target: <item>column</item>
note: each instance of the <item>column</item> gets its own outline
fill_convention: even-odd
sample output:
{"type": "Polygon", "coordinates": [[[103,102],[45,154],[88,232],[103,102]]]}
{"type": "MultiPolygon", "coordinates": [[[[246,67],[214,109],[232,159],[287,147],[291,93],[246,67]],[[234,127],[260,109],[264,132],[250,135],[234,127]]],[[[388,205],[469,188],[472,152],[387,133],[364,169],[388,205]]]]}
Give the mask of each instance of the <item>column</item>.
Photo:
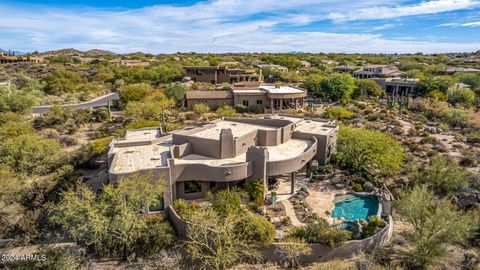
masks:
{"type": "Polygon", "coordinates": [[[270,99],[270,103],[271,111],[272,115],[274,112],[274,100],[272,99],[270,99]]]}
{"type": "Polygon", "coordinates": [[[294,101],[295,106],[295,110],[299,109],[298,108],[298,99],[295,98],[294,101]]]}
{"type": "Polygon", "coordinates": [[[280,105],[279,109],[282,110],[283,108],[283,99],[280,99],[280,105]]]}
{"type": "Polygon", "coordinates": [[[295,191],[295,184],[296,172],[292,172],[291,175],[291,193],[292,195],[295,191]]]}

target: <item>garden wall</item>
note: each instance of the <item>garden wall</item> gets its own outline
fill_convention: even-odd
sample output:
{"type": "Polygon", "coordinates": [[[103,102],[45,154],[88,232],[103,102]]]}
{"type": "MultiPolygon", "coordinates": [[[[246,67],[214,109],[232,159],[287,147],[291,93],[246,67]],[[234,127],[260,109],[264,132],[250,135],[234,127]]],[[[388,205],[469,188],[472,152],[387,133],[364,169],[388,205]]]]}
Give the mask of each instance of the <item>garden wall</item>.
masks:
{"type": "MultiPolygon", "coordinates": [[[[334,259],[343,259],[352,257],[361,253],[367,253],[377,249],[387,244],[389,241],[393,233],[393,218],[389,215],[387,225],[381,230],[374,235],[368,238],[360,240],[353,240],[345,242],[342,246],[335,248],[330,248],[321,244],[308,244],[313,251],[309,254],[301,257],[301,263],[312,263],[331,260],[334,259]]],[[[186,237],[186,230],[187,222],[181,219],[181,218],[170,205],[166,210],[165,213],[172,226],[179,237],[184,238],[186,237]]],[[[284,258],[279,255],[277,250],[281,243],[274,243],[274,244],[260,248],[260,252],[264,260],[270,262],[283,263],[284,258]]]]}

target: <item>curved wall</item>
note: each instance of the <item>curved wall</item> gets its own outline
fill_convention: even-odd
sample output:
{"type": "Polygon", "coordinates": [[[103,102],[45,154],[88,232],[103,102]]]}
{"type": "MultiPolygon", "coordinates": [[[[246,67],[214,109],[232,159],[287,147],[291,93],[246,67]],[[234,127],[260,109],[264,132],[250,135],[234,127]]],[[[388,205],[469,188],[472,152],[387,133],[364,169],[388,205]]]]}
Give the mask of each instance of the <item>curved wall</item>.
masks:
{"type": "Polygon", "coordinates": [[[313,142],[311,146],[300,155],[299,156],[288,159],[276,161],[267,161],[266,164],[267,176],[273,176],[280,175],[293,172],[298,170],[302,168],[316,155],[317,149],[317,139],[314,137],[310,137],[313,142]]]}
{"type": "Polygon", "coordinates": [[[172,182],[187,181],[205,181],[226,182],[244,179],[248,177],[252,174],[252,162],[244,162],[237,164],[225,166],[210,166],[210,165],[195,163],[197,164],[175,164],[173,161],[171,164],[171,176],[172,182]]]}

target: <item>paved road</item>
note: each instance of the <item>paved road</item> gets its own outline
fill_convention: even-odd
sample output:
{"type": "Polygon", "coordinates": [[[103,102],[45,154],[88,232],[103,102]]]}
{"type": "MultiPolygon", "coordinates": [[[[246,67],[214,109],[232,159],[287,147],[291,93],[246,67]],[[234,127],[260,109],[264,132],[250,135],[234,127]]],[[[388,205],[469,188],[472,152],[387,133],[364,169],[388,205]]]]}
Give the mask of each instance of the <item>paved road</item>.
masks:
{"type": "MultiPolygon", "coordinates": [[[[70,107],[74,109],[82,109],[95,108],[108,106],[108,101],[112,105],[112,101],[120,99],[117,93],[111,93],[106,95],[102,96],[90,101],[76,104],[70,104],[60,105],[63,107],[70,107]]],[[[33,114],[42,114],[47,112],[53,107],[51,106],[37,106],[33,108],[33,114]]]]}

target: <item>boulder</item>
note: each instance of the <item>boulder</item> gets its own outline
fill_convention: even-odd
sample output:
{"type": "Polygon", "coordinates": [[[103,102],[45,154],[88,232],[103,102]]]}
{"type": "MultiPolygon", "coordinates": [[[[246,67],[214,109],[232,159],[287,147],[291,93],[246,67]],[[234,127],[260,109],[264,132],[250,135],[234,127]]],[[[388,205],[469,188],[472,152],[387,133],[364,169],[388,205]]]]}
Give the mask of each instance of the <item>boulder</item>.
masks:
{"type": "Polygon", "coordinates": [[[469,193],[471,194],[461,194],[459,198],[458,199],[458,205],[461,207],[466,209],[474,207],[479,203],[477,195],[475,194],[469,193]]]}

